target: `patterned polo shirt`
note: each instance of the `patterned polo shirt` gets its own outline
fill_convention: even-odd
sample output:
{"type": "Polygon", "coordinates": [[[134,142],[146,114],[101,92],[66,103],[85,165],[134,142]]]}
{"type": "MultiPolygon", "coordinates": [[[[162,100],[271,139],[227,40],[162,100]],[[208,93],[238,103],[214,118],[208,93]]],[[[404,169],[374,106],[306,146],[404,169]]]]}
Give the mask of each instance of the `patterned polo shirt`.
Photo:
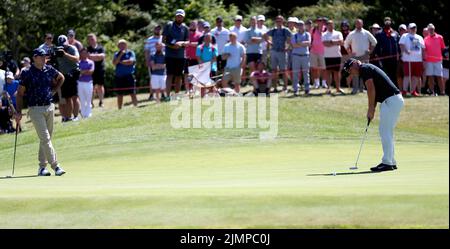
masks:
{"type": "Polygon", "coordinates": [[[58,75],[58,71],[49,65],[45,65],[42,70],[38,69],[33,64],[29,69],[25,69],[21,74],[20,85],[25,87],[25,97],[29,106],[43,106],[50,105],[52,101],[53,97],[52,90],[52,82],[58,75]]]}

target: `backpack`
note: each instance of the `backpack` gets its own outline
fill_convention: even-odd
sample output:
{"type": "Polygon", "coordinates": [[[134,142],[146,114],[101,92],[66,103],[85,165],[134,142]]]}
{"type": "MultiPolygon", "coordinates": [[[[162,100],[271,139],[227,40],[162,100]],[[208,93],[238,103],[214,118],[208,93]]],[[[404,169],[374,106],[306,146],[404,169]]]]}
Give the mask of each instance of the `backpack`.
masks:
{"type": "MultiPolygon", "coordinates": [[[[202,54],[204,50],[204,44],[203,42],[200,46],[200,50],[202,54]]],[[[216,49],[214,45],[211,44],[211,47],[213,55],[214,55],[215,52],[215,48],[216,49]]]]}

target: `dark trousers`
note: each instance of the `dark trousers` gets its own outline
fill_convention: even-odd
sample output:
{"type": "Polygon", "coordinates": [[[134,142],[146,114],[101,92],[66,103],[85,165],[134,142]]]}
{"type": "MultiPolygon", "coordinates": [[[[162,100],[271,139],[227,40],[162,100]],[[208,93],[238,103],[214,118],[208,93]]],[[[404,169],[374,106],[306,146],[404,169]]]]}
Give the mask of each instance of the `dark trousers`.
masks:
{"type": "Polygon", "coordinates": [[[381,63],[382,68],[394,84],[396,84],[397,80],[397,70],[398,62],[396,58],[390,58],[388,59],[380,60],[380,65],[381,63]]]}

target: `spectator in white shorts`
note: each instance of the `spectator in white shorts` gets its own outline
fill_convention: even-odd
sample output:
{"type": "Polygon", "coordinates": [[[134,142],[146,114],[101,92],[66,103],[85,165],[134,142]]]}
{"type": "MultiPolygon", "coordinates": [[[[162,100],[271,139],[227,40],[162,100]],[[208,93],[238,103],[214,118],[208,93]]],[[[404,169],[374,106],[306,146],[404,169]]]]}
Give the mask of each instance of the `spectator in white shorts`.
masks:
{"type": "Polygon", "coordinates": [[[82,47],[80,51],[80,60],[79,65],[80,71],[80,76],[77,82],[78,93],[80,101],[80,111],[83,118],[87,118],[91,117],[92,109],[91,103],[92,99],[93,85],[93,79],[92,75],[93,75],[95,69],[95,65],[93,61],[88,58],[89,54],[86,48],[82,47]]]}
{"type": "MultiPolygon", "coordinates": [[[[363,28],[363,20],[357,19],[355,22],[355,28],[347,37],[344,42],[345,47],[352,58],[359,60],[363,63],[369,63],[370,54],[372,53],[377,43],[376,38],[367,30],[363,28]]],[[[358,91],[363,92],[363,84],[362,80],[355,76],[352,80],[352,85],[353,87],[352,94],[356,94],[358,91]]]]}
{"type": "Polygon", "coordinates": [[[434,93],[435,86],[434,77],[437,77],[439,85],[441,95],[445,95],[445,84],[443,78],[443,50],[445,49],[445,45],[443,37],[435,32],[435,26],[431,22],[428,26],[429,35],[424,38],[425,48],[425,71],[428,81],[429,87],[432,93],[434,93]]]}
{"type": "Polygon", "coordinates": [[[156,50],[155,45],[158,42],[162,42],[162,37],[161,32],[162,34],[162,26],[160,25],[156,25],[153,30],[153,35],[149,37],[145,40],[144,49],[144,55],[146,60],[146,64],[148,69],[149,77],[150,81],[149,100],[153,100],[153,96],[151,84],[151,67],[150,62],[151,56],[155,54],[156,50]]]}
{"type": "Polygon", "coordinates": [[[241,43],[237,41],[238,37],[236,33],[231,32],[229,38],[230,42],[225,45],[223,53],[222,58],[226,60],[226,64],[222,80],[222,88],[228,88],[228,82],[231,81],[234,83],[235,88],[235,92],[239,93],[242,73],[245,68],[246,62],[246,49],[241,43]]]}
{"type": "MultiPolygon", "coordinates": [[[[265,16],[263,15],[258,15],[257,18],[257,28],[261,31],[263,35],[268,32],[268,28],[264,25],[265,21],[265,16]]],[[[261,44],[263,52],[261,61],[262,60],[265,63],[267,63],[268,53],[268,45],[266,41],[263,41],[261,44]]]]}
{"type": "Polygon", "coordinates": [[[163,51],[164,47],[161,42],[157,42],[155,45],[156,52],[151,56],[150,63],[152,72],[151,84],[152,90],[155,96],[154,97],[156,103],[160,103],[161,97],[161,93],[165,92],[166,86],[166,81],[167,77],[166,72],[166,68],[165,55],[163,51]]]}

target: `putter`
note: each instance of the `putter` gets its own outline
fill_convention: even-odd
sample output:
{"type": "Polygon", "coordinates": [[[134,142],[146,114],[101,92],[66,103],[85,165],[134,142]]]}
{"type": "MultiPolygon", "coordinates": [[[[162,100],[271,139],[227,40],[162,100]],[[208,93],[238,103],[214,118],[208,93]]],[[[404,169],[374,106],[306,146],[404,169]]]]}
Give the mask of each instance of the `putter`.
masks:
{"type": "Polygon", "coordinates": [[[351,167],[350,166],[350,170],[357,170],[358,168],[358,163],[360,156],[360,155],[362,148],[363,145],[365,140],[366,140],[367,135],[369,126],[371,121],[369,118],[367,124],[365,131],[360,147],[359,151],[355,164],[355,166],[351,167]]]}

